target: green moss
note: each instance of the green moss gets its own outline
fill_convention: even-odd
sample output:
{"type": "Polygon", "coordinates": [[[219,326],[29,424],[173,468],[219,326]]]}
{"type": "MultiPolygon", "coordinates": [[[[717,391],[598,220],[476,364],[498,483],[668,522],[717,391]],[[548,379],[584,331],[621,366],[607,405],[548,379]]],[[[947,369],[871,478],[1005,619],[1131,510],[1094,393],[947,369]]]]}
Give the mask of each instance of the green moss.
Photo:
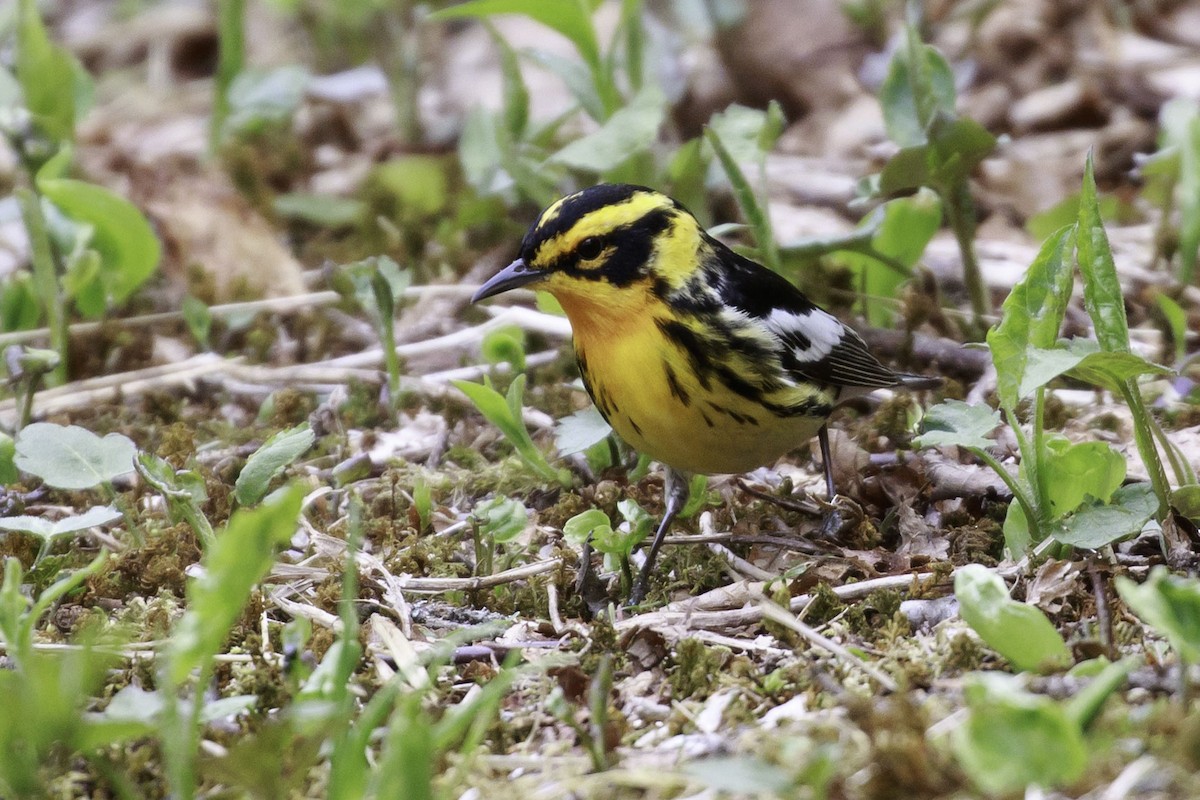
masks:
{"type": "Polygon", "coordinates": [[[676,644],[671,657],[673,666],[668,669],[668,681],[673,699],[684,699],[701,700],[707,697],[717,688],[719,683],[716,679],[731,660],[732,653],[727,647],[717,646],[710,646],[698,639],[689,637],[681,640],[676,644]]]}

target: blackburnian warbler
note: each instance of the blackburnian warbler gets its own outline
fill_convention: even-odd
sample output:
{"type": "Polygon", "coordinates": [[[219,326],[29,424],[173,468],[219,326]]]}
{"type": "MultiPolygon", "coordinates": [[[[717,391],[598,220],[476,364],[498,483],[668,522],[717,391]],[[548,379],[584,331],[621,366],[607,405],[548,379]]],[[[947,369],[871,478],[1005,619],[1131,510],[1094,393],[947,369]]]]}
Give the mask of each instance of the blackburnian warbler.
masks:
{"type": "Polygon", "coordinates": [[[837,403],[882,387],[933,388],[940,380],[892,372],[871,355],[859,335],[816,305],[784,278],[733,251],[703,231],[695,217],[670,197],[641,186],[602,184],[577,192],[545,208],[523,239],[518,259],[487,281],[474,295],[473,302],[522,286],[547,290],[558,300],[572,325],[574,349],[585,387],[603,416],[625,442],[666,466],[666,510],[629,600],[641,602],[658,551],[670,523],[688,498],[688,473],[741,473],[770,463],[817,433],[820,440],[828,492],[835,494],[825,422],[837,403]]]}

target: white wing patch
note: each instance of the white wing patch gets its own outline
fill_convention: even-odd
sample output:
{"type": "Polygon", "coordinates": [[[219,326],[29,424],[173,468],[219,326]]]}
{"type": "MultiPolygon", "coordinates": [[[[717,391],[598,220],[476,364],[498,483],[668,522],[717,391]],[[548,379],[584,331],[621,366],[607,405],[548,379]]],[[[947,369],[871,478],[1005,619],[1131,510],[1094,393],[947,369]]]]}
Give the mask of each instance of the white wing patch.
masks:
{"type": "Polygon", "coordinates": [[[846,330],[843,324],[835,317],[822,310],[815,308],[806,313],[800,314],[778,308],[772,310],[765,320],[766,326],[792,348],[794,356],[800,363],[811,363],[820,361],[828,356],[845,335],[846,330]],[[802,347],[795,343],[808,341],[808,347],[802,347]]]}

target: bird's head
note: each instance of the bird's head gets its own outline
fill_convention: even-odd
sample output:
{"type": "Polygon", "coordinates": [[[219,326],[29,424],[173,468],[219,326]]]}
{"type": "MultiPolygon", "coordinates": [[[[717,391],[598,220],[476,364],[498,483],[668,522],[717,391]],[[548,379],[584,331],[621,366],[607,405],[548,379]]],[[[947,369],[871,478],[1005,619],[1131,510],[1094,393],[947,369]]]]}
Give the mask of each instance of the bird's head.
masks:
{"type": "Polygon", "coordinates": [[[482,285],[471,300],[475,302],[521,286],[547,290],[561,302],[574,321],[573,310],[630,308],[628,289],[639,284],[649,287],[674,288],[695,270],[697,249],[702,245],[702,231],[693,216],[670,197],[645,187],[621,184],[599,184],[563,198],[544,210],[524,237],[517,259],[482,285]]]}

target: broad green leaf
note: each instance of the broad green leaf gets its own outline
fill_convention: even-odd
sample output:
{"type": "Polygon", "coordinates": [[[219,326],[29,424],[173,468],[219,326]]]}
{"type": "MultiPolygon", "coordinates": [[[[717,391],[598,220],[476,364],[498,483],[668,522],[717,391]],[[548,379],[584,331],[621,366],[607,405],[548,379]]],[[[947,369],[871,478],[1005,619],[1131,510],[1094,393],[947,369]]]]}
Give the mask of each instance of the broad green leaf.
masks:
{"type": "Polygon", "coordinates": [[[1069,371],[1070,377],[1120,393],[1123,385],[1132,380],[1143,375],[1167,375],[1173,373],[1171,369],[1150,362],[1138,355],[1127,352],[1100,352],[1091,352],[1076,366],[1069,371]]]}
{"type": "Polygon", "coordinates": [[[1166,567],[1155,565],[1146,581],[1140,585],[1127,577],[1119,576],[1115,579],[1115,586],[1121,598],[1141,619],[1167,638],[1180,657],[1189,664],[1200,662],[1200,581],[1193,577],[1174,576],[1166,567]]]}
{"type": "Polygon", "coordinates": [[[1074,444],[1062,437],[1049,438],[1041,457],[1053,516],[1057,517],[1075,510],[1089,497],[1106,503],[1124,480],[1126,472],[1125,458],[1105,442],[1086,442],[1074,444]]]}
{"type": "Polygon", "coordinates": [[[893,54],[886,77],[880,88],[879,97],[888,137],[903,148],[924,143],[928,126],[935,111],[954,112],[956,101],[953,73],[945,59],[934,46],[910,42],[910,47],[898,47],[893,54]]]}
{"type": "Polygon", "coordinates": [[[1003,407],[1013,409],[1024,396],[1023,385],[1031,349],[1049,350],[1055,346],[1070,297],[1073,280],[1073,266],[1068,258],[1073,246],[1073,228],[1062,228],[1045,242],[1024,276],[1013,288],[1003,305],[1003,314],[1001,323],[987,333],[987,341],[997,372],[997,393],[1003,407]]]}
{"type": "Polygon", "coordinates": [[[73,58],[67,50],[51,42],[38,11],[36,0],[18,0],[16,71],[16,78],[21,86],[25,105],[37,124],[55,141],[73,140],[76,114],[77,72],[73,58]]]}
{"type": "Polygon", "coordinates": [[[480,521],[480,530],[498,543],[509,542],[524,531],[528,523],[528,511],[520,501],[502,496],[496,496],[477,505],[471,515],[480,521]]]}
{"type": "Polygon", "coordinates": [[[292,428],[283,430],[274,434],[250,456],[235,481],[235,498],[242,507],[257,504],[266,494],[272,480],[287,466],[313,446],[316,436],[307,422],[292,428]]]}
{"type": "Polygon", "coordinates": [[[1086,161],[1077,228],[1077,248],[1079,268],[1083,278],[1085,308],[1092,319],[1096,335],[1102,350],[1109,352],[1129,352],[1129,335],[1124,300],[1108,240],[1099,211],[1092,156],[1090,151],[1086,161]]]}
{"type": "Polygon", "coordinates": [[[21,515],[17,516],[0,518],[0,529],[12,531],[25,531],[46,540],[62,535],[87,530],[91,528],[107,524],[122,518],[122,513],[113,508],[107,507],[94,507],[81,514],[64,517],[56,521],[51,521],[44,518],[21,515]]]}
{"type": "Polygon", "coordinates": [[[981,565],[973,564],[960,569],[955,576],[955,595],[959,602],[962,617],[986,643],[1022,671],[1042,671],[1059,669],[1071,665],[1071,653],[1052,623],[1036,607],[1012,600],[1002,579],[981,565]]]}
{"type": "Polygon", "coordinates": [[[598,130],[568,144],[550,157],[549,161],[576,169],[601,173],[617,168],[636,154],[647,151],[656,140],[665,116],[665,97],[656,85],[648,85],[623,108],[614,113],[598,130]]]}
{"type": "Polygon", "coordinates": [[[91,226],[91,239],[87,245],[101,256],[100,282],[106,297],[111,302],[122,303],[152,275],[158,266],[161,253],[160,244],[147,220],[133,204],[105,188],[82,181],[65,178],[39,178],[37,184],[42,193],[73,223],[91,226]]]}
{"type": "MultiPolygon", "coordinates": [[[[442,155],[408,154],[393,157],[375,167],[370,175],[370,183],[373,190],[382,194],[395,203],[396,209],[394,213],[403,219],[414,222],[435,218],[448,212],[451,197],[450,174],[454,168],[450,159],[442,155]]],[[[379,261],[390,260],[386,256],[373,257],[379,261]]]]}
{"type": "Polygon", "coordinates": [[[556,31],[572,42],[586,63],[594,70],[598,71],[601,65],[600,46],[591,20],[590,9],[582,0],[557,0],[553,3],[542,0],[470,0],[463,3],[436,11],[428,17],[433,20],[443,20],[468,17],[479,18],[492,15],[509,14],[523,14],[556,31]]]}
{"type": "Polygon", "coordinates": [[[48,423],[34,423],[23,428],[16,437],[14,462],[19,469],[38,477],[51,486],[62,489],[86,489],[110,482],[118,477],[132,472],[136,447],[132,441],[121,434],[111,433],[103,438],[79,426],[64,426],[48,423]]]}
{"type": "Polygon", "coordinates": [[[1086,506],[1059,522],[1053,533],[1054,538],[1063,544],[1090,549],[1098,549],[1141,531],[1158,510],[1158,500],[1150,483],[1137,483],[1117,489],[1108,503],[1097,503],[1086,506]]]}
{"type": "Polygon", "coordinates": [[[167,674],[172,684],[181,685],[188,675],[218,653],[231,628],[243,611],[251,590],[267,573],[274,562],[277,549],[289,542],[296,529],[304,489],[297,485],[275,496],[254,510],[240,509],[234,513],[225,529],[218,534],[214,546],[204,554],[202,574],[188,584],[186,609],[167,645],[167,674]]]}
{"type": "Polygon", "coordinates": [[[708,128],[713,131],[733,159],[740,164],[753,164],[760,158],[762,153],[769,151],[770,147],[765,148],[761,147],[765,135],[769,139],[770,130],[768,113],[762,110],[735,104],[713,115],[708,122],[708,128]]]}
{"type": "Polygon", "coordinates": [[[565,456],[583,452],[606,438],[613,431],[594,405],[589,406],[568,416],[557,420],[555,426],[555,438],[556,448],[560,455],[565,456]]]}
{"type": "Polygon", "coordinates": [[[970,778],[985,791],[996,795],[1022,791],[1030,785],[1053,787],[1069,784],[1080,777],[1087,764],[1087,749],[1080,728],[1063,707],[1046,697],[1024,691],[1015,677],[996,673],[975,673],[967,678],[965,693],[968,715],[966,722],[955,731],[952,741],[959,763],[970,778]]]}
{"type": "Polygon", "coordinates": [[[885,197],[910,191],[930,184],[929,147],[925,144],[903,147],[888,160],[879,177],[878,192],[885,197]]]}
{"type": "MultiPolygon", "coordinates": [[[[1097,352],[1093,340],[1071,340],[1068,347],[1057,347],[1050,349],[1031,347],[1025,351],[1025,365],[1016,394],[1017,401],[1032,395],[1035,391],[1078,366],[1091,353],[1097,352]]],[[[994,359],[996,351],[992,350],[994,359]]],[[[1000,342],[1001,347],[1006,346],[1000,342]]]]}
{"type": "Polygon", "coordinates": [[[228,91],[228,111],[223,126],[222,135],[253,133],[268,125],[285,122],[291,119],[303,101],[310,78],[308,71],[294,64],[266,69],[243,69],[233,78],[228,91]]]}
{"type": "Polygon", "coordinates": [[[1001,423],[999,412],[984,405],[974,405],[954,400],[948,400],[928,410],[923,421],[924,432],[914,441],[914,445],[920,448],[946,446],[958,446],[983,450],[990,448],[994,443],[989,437],[1001,423]]]}
{"type": "Polygon", "coordinates": [[[973,119],[939,115],[930,127],[931,176],[935,187],[942,191],[946,191],[955,184],[965,182],[977,166],[994,151],[997,143],[995,136],[973,119]]]}
{"type": "Polygon", "coordinates": [[[486,377],[484,385],[458,380],[450,382],[466,395],[485,418],[499,429],[509,441],[525,463],[542,477],[569,487],[571,480],[570,475],[564,470],[556,470],[550,466],[545,457],[533,442],[525,426],[522,415],[522,401],[525,384],[525,374],[516,376],[509,388],[507,396],[501,395],[493,388],[486,377]]]}
{"type": "Polygon", "coordinates": [[[590,509],[570,518],[563,526],[563,535],[566,540],[577,545],[581,545],[588,541],[597,531],[611,532],[611,522],[606,514],[598,509],[590,509]]]}

